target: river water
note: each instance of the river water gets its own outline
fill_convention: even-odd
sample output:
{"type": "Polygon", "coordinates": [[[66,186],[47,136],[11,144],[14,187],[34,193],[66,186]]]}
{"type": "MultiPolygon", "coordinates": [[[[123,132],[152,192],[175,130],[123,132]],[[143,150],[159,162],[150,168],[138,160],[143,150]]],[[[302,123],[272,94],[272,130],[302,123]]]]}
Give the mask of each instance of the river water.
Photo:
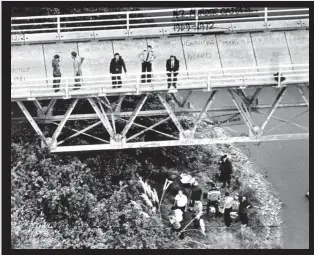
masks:
{"type": "MultiPolygon", "coordinates": [[[[305,197],[305,193],[309,190],[309,140],[293,140],[291,141],[272,141],[264,142],[257,146],[250,143],[239,145],[243,152],[250,157],[250,159],[257,169],[266,176],[279,196],[284,205],[282,209],[282,218],[284,222],[283,237],[284,244],[283,249],[309,249],[309,200],[305,197]]],[[[280,109],[275,112],[273,116],[287,120],[307,110],[306,108],[289,108],[287,109],[280,109]]],[[[228,93],[220,90],[211,107],[232,106],[232,102],[228,93]]],[[[292,103],[303,102],[296,88],[288,88],[281,103],[292,103]]],[[[209,95],[208,93],[202,92],[194,92],[191,98],[191,102],[195,108],[202,108],[209,95]]],[[[259,95],[259,104],[271,104],[277,92],[274,88],[268,88],[259,95]]],[[[275,129],[274,132],[281,133],[292,132],[290,133],[305,132],[297,127],[284,124],[275,129]]],[[[294,119],[293,122],[309,128],[309,116],[307,111],[306,113],[294,119]]],[[[229,132],[238,131],[233,133],[239,135],[247,130],[246,125],[239,125],[226,128],[229,132]]],[[[253,121],[261,122],[265,116],[258,114],[252,114],[253,121]]],[[[278,120],[271,120],[267,126],[266,131],[279,124],[278,120]]],[[[219,115],[219,113],[213,113],[213,115],[219,115]]],[[[268,110],[263,110],[264,114],[268,110]]],[[[184,93],[179,94],[184,95],[184,93]]]]}

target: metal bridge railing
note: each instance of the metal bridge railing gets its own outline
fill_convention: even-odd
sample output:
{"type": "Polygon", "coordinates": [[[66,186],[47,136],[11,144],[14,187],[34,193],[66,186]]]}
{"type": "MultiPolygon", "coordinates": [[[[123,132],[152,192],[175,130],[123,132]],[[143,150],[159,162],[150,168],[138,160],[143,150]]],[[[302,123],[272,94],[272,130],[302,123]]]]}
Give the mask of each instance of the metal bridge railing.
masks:
{"type": "MultiPolygon", "coordinates": [[[[79,96],[84,96],[89,97],[110,94],[138,94],[157,91],[166,91],[168,82],[166,72],[152,72],[152,78],[151,83],[146,83],[142,82],[141,77],[142,73],[121,74],[122,83],[121,88],[113,88],[111,77],[113,75],[108,75],[72,77],[61,77],[60,88],[60,92],[55,92],[53,80],[59,80],[60,78],[28,79],[22,82],[16,81],[11,81],[11,99],[15,99],[24,98],[28,99],[41,97],[48,98],[60,97],[67,98],[79,96]],[[80,83],[79,89],[74,85],[80,83]],[[79,82],[74,80],[80,78],[79,82]]],[[[238,88],[242,88],[258,86],[286,86],[292,84],[300,84],[309,82],[309,64],[299,64],[297,65],[265,66],[251,67],[243,67],[203,70],[180,71],[177,77],[177,90],[200,89],[204,89],[208,91],[215,89],[238,88]],[[277,73],[278,81],[274,80],[277,73]],[[283,76],[285,81],[281,81],[283,76]]]]}
{"type": "Polygon", "coordinates": [[[59,34],[63,32],[76,31],[117,29],[126,29],[128,33],[132,28],[175,26],[173,25],[195,24],[195,28],[205,24],[219,24],[246,21],[263,21],[266,25],[268,21],[285,19],[284,20],[305,18],[309,18],[309,8],[276,9],[262,8],[257,8],[257,10],[252,10],[246,7],[238,9],[233,7],[225,7],[223,8],[184,8],[179,10],[169,9],[119,12],[96,13],[82,14],[60,15],[39,16],[19,17],[11,17],[11,33],[16,34],[54,32],[59,34]]]}

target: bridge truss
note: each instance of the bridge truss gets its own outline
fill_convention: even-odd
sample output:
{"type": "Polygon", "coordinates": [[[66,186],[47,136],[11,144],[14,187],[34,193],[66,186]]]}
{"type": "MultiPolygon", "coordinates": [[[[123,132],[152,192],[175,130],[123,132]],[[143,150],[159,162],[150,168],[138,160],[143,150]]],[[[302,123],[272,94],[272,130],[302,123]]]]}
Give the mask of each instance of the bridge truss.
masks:
{"type": "MultiPolygon", "coordinates": [[[[128,88],[109,89],[104,93],[84,91],[84,85],[69,96],[69,87],[65,88],[64,95],[57,95],[51,98],[48,105],[43,106],[49,97],[44,93],[35,97],[29,97],[30,88],[26,86],[22,92],[25,96],[11,97],[12,104],[16,102],[26,118],[12,118],[16,121],[28,120],[35,131],[42,139],[44,145],[49,147],[51,152],[65,152],[157,147],[195,145],[224,144],[299,139],[309,139],[308,128],[293,122],[294,115],[288,121],[273,116],[276,110],[286,108],[304,108],[304,113],[308,112],[309,102],[308,95],[309,91],[308,74],[296,69],[292,71],[280,71],[278,82],[273,78],[273,71],[261,73],[256,77],[247,75],[240,84],[235,76],[245,77],[242,72],[222,76],[216,84],[207,76],[204,88],[200,79],[198,83],[200,87],[184,87],[184,83],[179,82],[177,90],[168,90],[158,87],[158,83],[153,79],[152,91],[137,83],[129,85],[134,92],[125,92],[128,88]],[[231,135],[226,132],[222,135],[217,136],[217,126],[210,116],[215,112],[230,112],[230,119],[239,116],[243,119],[246,130],[246,134],[236,135],[231,135]],[[202,108],[189,107],[189,99],[197,90],[207,94],[208,98],[202,108]],[[276,91],[276,96],[270,105],[262,105],[257,103],[257,99],[261,92],[268,89],[276,91]],[[292,102],[281,104],[282,99],[292,87],[297,88],[304,102],[292,102]],[[229,93],[229,102],[232,102],[233,106],[215,108],[211,107],[218,93],[229,93]],[[284,134],[275,131],[283,124],[295,126],[305,132],[284,134]],[[66,101],[70,102],[66,107],[65,113],[59,114],[53,114],[57,103],[66,101]],[[39,126],[43,124],[56,126],[50,138],[39,126]],[[266,128],[272,118],[282,123],[271,129],[271,135],[266,128]],[[251,114],[258,114],[263,115],[263,121],[257,124],[251,114]],[[25,106],[31,101],[38,111],[32,115],[30,107],[25,106]],[[88,138],[88,142],[81,143],[75,142],[77,137],[88,138]],[[86,106],[80,107],[80,103],[86,103],[93,111],[88,113],[86,106]],[[133,108],[123,106],[126,101],[134,103],[133,108]],[[284,72],[287,79],[283,82],[280,76],[284,72]],[[247,93],[248,89],[255,90],[251,97],[247,93]],[[177,95],[182,90],[184,94],[177,95]],[[224,79],[229,81],[227,86],[224,79]],[[164,129],[158,130],[162,125],[164,129]],[[149,133],[154,135],[145,136],[149,133]],[[270,73],[272,78],[270,83],[270,73]]],[[[52,83],[47,85],[52,91],[52,83]]]]}

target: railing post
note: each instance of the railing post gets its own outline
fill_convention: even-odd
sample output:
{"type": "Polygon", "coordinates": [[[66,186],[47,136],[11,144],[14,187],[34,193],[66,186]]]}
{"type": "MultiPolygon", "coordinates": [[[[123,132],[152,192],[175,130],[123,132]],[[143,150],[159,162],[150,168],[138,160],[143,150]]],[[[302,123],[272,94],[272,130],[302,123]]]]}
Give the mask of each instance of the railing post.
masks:
{"type": "Polygon", "coordinates": [[[264,14],[264,21],[266,26],[267,26],[268,18],[268,12],[267,14],[268,9],[269,8],[265,7],[264,14]]]}
{"type": "Polygon", "coordinates": [[[278,87],[281,87],[281,71],[279,71],[278,76],[278,87]]]}
{"type": "Polygon", "coordinates": [[[66,79],[66,84],[64,85],[66,85],[65,89],[66,95],[66,99],[70,98],[69,97],[69,92],[68,83],[68,79],[66,79]]]}
{"type": "Polygon", "coordinates": [[[129,20],[129,12],[126,13],[127,25],[127,31],[129,35],[129,29],[130,25],[129,20]]]}
{"type": "Polygon", "coordinates": [[[140,94],[139,87],[140,81],[140,77],[138,74],[137,78],[136,89],[136,94],[139,95],[140,94]]]}
{"type": "Polygon", "coordinates": [[[208,79],[207,90],[210,91],[211,91],[211,77],[209,72],[208,75],[208,79]]]}
{"type": "Polygon", "coordinates": [[[60,35],[61,30],[60,32],[61,29],[59,28],[61,28],[60,23],[60,16],[57,16],[57,32],[59,37],[60,35]]]}
{"type": "Polygon", "coordinates": [[[195,16],[196,30],[198,27],[198,9],[196,9],[195,16]]]}

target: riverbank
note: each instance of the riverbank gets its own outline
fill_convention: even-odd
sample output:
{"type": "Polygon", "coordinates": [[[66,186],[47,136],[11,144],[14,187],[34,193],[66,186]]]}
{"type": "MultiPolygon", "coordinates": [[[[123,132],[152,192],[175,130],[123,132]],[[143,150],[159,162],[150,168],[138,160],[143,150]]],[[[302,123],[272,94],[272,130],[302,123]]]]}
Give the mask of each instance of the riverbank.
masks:
{"type": "MultiPolygon", "coordinates": [[[[215,219],[205,216],[204,219],[206,223],[206,237],[201,236],[199,233],[189,233],[187,238],[183,243],[193,244],[195,248],[234,249],[261,249],[267,249],[282,248],[283,244],[282,239],[282,227],[281,212],[282,204],[277,195],[273,190],[272,185],[264,178],[262,174],[258,173],[252,163],[248,159],[236,146],[230,145],[213,145],[209,146],[202,146],[205,152],[212,156],[210,161],[205,164],[201,163],[206,155],[200,151],[198,160],[195,164],[197,165],[197,171],[192,171],[186,170],[185,173],[191,174],[198,179],[200,185],[204,191],[209,189],[208,181],[214,180],[220,186],[217,182],[218,170],[216,163],[219,159],[221,155],[226,154],[230,157],[234,167],[234,179],[232,180],[230,193],[233,197],[238,193],[247,196],[253,207],[249,212],[250,226],[246,229],[241,228],[240,222],[234,222],[230,229],[225,228],[222,218],[215,219]]],[[[215,128],[212,131],[205,123],[199,126],[204,136],[209,137],[217,136],[222,137],[226,135],[222,128],[215,128]]],[[[173,202],[173,194],[169,193],[165,198],[165,203],[164,207],[170,207],[173,202]]],[[[180,172],[173,169],[170,169],[172,175],[180,172]]],[[[222,189],[222,194],[224,197],[224,189],[222,189]]],[[[167,215],[169,209],[164,213],[167,215]]]]}

